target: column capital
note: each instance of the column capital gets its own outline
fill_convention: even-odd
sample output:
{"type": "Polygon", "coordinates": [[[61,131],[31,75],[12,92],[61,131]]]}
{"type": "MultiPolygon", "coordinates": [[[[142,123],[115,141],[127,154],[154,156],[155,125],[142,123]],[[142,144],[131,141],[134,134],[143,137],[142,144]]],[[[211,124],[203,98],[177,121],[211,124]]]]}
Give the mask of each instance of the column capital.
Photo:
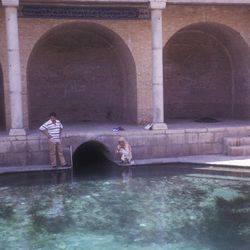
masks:
{"type": "Polygon", "coordinates": [[[19,5],[19,0],[1,0],[3,6],[6,7],[18,7],[19,5]]]}
{"type": "Polygon", "coordinates": [[[151,0],[150,3],[150,8],[153,9],[165,9],[166,6],[166,2],[163,0],[151,0]]]}

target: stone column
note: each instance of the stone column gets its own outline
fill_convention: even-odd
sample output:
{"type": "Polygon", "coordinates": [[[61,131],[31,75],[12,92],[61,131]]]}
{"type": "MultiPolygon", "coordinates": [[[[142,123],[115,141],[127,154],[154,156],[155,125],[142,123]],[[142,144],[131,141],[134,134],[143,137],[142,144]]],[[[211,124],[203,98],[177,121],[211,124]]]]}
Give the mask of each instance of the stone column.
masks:
{"type": "Polygon", "coordinates": [[[21,78],[20,57],[19,43],[18,28],[18,20],[17,9],[19,5],[19,0],[2,0],[2,4],[5,8],[6,31],[7,39],[8,61],[9,88],[10,109],[11,119],[11,127],[9,135],[13,136],[18,135],[25,135],[25,132],[23,124],[22,94],[21,78]]]}
{"type": "Polygon", "coordinates": [[[162,11],[166,6],[165,1],[159,0],[153,0],[150,2],[151,14],[152,36],[152,77],[153,99],[153,120],[152,129],[167,129],[167,125],[164,122],[164,103],[163,80],[163,50],[162,27],[162,11]]]}

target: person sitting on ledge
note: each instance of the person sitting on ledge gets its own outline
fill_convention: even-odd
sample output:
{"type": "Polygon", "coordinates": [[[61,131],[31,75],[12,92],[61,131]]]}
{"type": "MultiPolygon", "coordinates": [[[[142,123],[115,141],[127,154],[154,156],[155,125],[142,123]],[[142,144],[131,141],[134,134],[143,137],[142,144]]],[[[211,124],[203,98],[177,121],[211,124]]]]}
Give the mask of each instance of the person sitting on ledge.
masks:
{"type": "Polygon", "coordinates": [[[120,137],[118,141],[118,144],[116,149],[116,153],[120,156],[121,160],[121,164],[122,163],[130,164],[132,159],[132,151],[131,147],[127,141],[124,137],[120,137]]]}
{"type": "Polygon", "coordinates": [[[63,152],[61,141],[61,134],[63,127],[61,123],[56,117],[56,113],[53,112],[49,114],[49,120],[42,125],[39,129],[48,139],[50,156],[50,161],[51,165],[53,168],[57,167],[57,164],[56,157],[58,153],[59,160],[61,164],[61,166],[66,167],[68,167],[64,157],[63,152]]]}

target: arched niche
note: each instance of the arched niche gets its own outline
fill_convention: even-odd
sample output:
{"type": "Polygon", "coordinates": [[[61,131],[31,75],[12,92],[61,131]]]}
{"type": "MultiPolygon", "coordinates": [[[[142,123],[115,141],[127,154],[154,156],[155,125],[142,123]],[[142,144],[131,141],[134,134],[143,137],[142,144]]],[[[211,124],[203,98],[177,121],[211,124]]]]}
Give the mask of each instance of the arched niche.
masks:
{"type": "Polygon", "coordinates": [[[33,50],[29,59],[27,71],[28,84],[29,120],[30,127],[37,127],[47,117],[49,112],[55,111],[64,123],[75,123],[87,121],[98,122],[114,122],[135,123],[137,119],[136,82],[136,70],[134,60],[129,49],[121,37],[106,27],[92,23],[67,23],[59,26],[48,32],[38,41],[33,50]]]}
{"type": "Polygon", "coordinates": [[[164,48],[164,97],[165,119],[170,118],[194,118],[205,117],[228,118],[243,118],[250,117],[250,72],[248,68],[250,61],[249,47],[240,34],[240,33],[229,27],[222,24],[203,22],[190,25],[176,32],[169,40],[164,48]]]}

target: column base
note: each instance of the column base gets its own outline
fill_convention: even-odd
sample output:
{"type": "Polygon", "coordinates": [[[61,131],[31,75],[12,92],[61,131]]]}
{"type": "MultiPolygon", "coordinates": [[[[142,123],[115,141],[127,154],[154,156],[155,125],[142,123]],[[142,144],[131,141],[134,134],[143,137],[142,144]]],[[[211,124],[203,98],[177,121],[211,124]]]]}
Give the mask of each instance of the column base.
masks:
{"type": "Polygon", "coordinates": [[[26,134],[26,133],[25,129],[21,129],[15,128],[17,129],[12,128],[14,129],[10,129],[9,134],[9,136],[25,136],[26,134]]]}
{"type": "Polygon", "coordinates": [[[155,130],[167,130],[168,128],[166,123],[153,123],[152,126],[152,128],[150,129],[155,130]]]}

